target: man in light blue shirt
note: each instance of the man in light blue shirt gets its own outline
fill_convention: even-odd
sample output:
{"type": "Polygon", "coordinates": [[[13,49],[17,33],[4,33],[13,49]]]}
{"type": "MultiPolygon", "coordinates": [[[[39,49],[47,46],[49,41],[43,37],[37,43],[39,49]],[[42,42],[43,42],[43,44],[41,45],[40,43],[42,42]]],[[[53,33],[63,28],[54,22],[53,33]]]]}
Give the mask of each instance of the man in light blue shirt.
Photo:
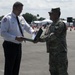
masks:
{"type": "Polygon", "coordinates": [[[24,19],[21,15],[20,17],[20,13],[21,13],[23,8],[23,4],[20,2],[16,2],[13,4],[13,8],[12,12],[4,16],[1,22],[1,35],[4,39],[3,45],[5,60],[5,64],[4,75],[19,75],[19,71],[21,59],[21,55],[22,51],[21,49],[22,45],[20,44],[24,41],[24,37],[23,34],[25,29],[28,33],[32,34],[36,33],[35,32],[30,26],[24,19]],[[22,24],[21,21],[24,20],[24,25],[22,28],[22,24]],[[17,19],[18,17],[18,21],[17,19]]]}

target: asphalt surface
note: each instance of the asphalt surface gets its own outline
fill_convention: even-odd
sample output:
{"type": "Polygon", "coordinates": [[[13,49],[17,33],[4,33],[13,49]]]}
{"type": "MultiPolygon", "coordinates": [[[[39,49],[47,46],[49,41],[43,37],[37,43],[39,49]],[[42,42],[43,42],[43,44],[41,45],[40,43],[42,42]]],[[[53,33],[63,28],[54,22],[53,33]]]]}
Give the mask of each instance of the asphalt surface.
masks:
{"type": "MultiPolygon", "coordinates": [[[[22,57],[20,71],[20,75],[50,75],[48,69],[49,69],[48,62],[48,53],[46,53],[46,47],[45,43],[39,43],[35,44],[27,41],[26,43],[24,42],[23,41],[22,53],[22,57]]],[[[69,63],[68,67],[68,71],[69,75],[75,75],[75,30],[70,31],[69,29],[67,32],[67,38],[68,52],[68,60],[69,62],[68,65],[69,63]]],[[[4,55],[2,45],[3,40],[1,36],[0,37],[0,75],[3,75],[4,71],[4,55]]],[[[25,33],[26,37],[31,38],[31,37],[32,36],[27,33],[25,33]]]]}

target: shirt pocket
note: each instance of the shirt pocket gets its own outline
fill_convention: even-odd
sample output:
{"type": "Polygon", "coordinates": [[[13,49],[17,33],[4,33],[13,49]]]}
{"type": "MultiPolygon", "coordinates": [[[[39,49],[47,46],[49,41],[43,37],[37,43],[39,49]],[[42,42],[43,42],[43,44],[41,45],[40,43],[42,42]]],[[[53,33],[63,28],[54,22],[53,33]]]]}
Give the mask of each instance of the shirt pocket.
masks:
{"type": "Polygon", "coordinates": [[[17,22],[11,21],[10,24],[10,30],[14,30],[15,31],[19,29],[18,26],[17,22]]]}

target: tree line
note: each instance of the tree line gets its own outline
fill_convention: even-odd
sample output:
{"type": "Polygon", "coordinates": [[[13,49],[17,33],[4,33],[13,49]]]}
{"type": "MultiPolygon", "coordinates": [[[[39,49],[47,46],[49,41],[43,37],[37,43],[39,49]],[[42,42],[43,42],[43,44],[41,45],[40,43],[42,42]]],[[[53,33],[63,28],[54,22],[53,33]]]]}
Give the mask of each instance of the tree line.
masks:
{"type": "MultiPolygon", "coordinates": [[[[32,21],[39,20],[40,21],[46,19],[44,18],[39,16],[39,14],[35,15],[34,15],[30,13],[24,13],[26,14],[22,14],[22,15],[28,23],[31,23],[32,21]],[[38,19],[38,17],[39,17],[39,18],[38,19]]],[[[0,16],[0,21],[2,19],[4,15],[2,16],[0,16]]]]}

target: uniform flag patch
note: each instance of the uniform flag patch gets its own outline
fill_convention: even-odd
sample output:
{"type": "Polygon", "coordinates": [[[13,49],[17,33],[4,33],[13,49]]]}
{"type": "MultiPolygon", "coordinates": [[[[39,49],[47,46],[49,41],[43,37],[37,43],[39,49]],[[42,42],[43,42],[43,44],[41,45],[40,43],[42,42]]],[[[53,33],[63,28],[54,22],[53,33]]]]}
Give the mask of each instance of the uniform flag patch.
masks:
{"type": "Polygon", "coordinates": [[[3,22],[6,22],[7,20],[7,18],[5,18],[4,17],[3,22]]]}

